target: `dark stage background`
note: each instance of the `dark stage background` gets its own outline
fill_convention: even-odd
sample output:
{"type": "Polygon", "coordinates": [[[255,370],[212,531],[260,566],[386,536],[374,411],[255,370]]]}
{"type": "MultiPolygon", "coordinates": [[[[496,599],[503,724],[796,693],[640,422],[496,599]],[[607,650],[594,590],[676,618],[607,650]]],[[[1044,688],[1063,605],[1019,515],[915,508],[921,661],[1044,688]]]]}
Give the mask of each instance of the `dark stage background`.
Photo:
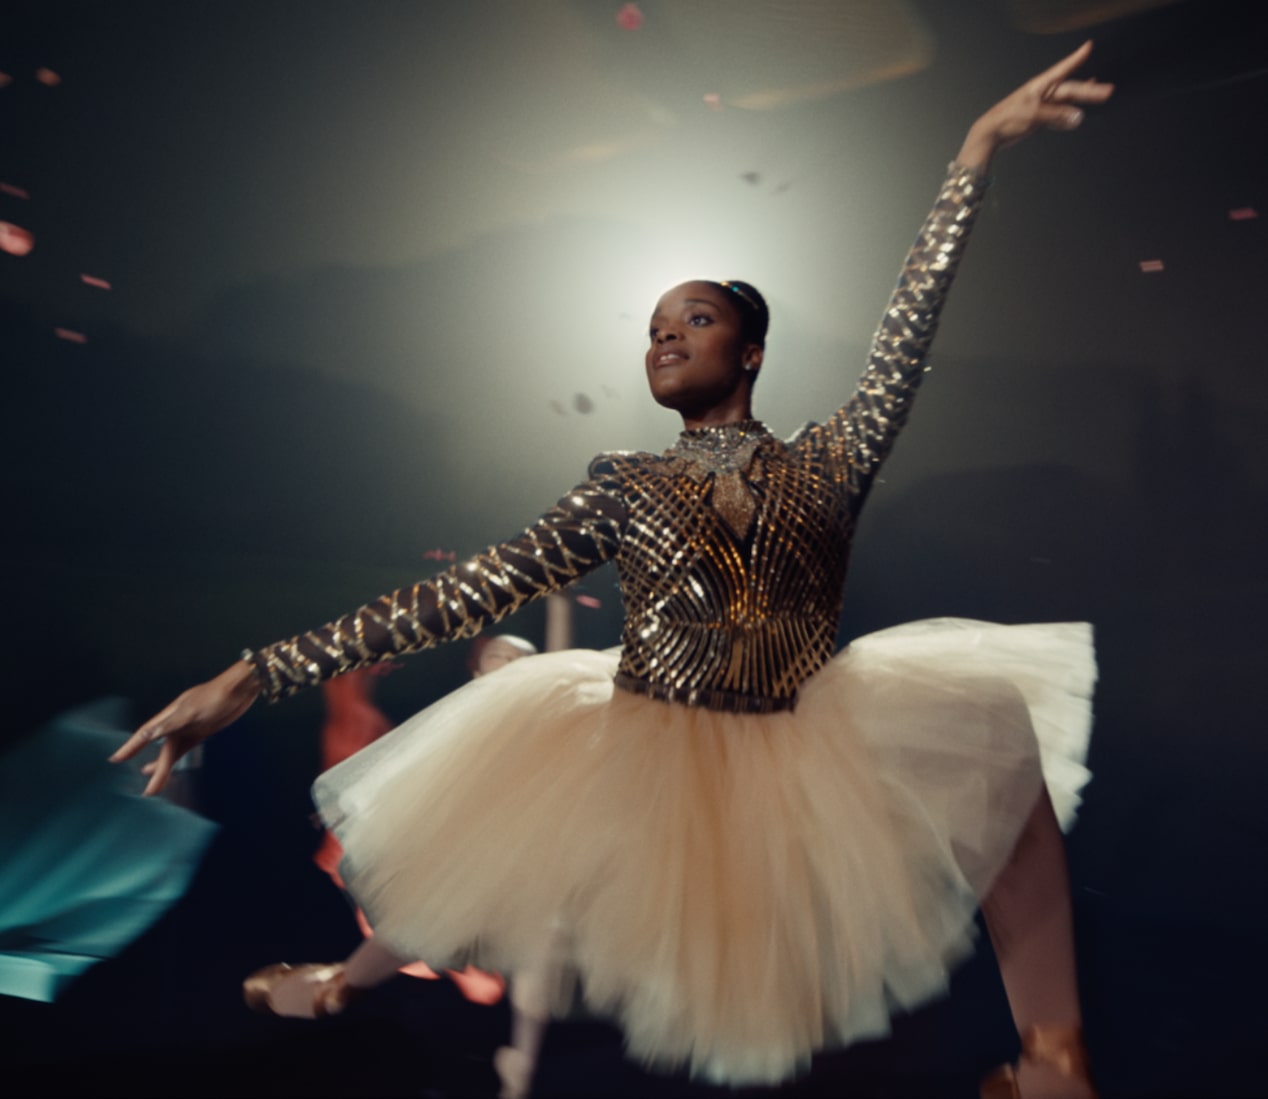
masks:
{"type": "MultiPolygon", "coordinates": [[[[689,275],[750,278],[770,294],[775,325],[756,409],[781,434],[829,412],[847,395],[894,274],[967,124],[993,101],[1091,35],[1098,45],[1090,71],[1120,90],[1076,135],[1042,135],[998,157],[995,184],[947,310],[924,394],[862,522],[840,639],[908,619],[947,614],[1012,621],[1090,619],[1102,665],[1085,803],[1069,842],[1090,1047],[1105,1096],[1252,1096],[1266,1093],[1265,721],[1254,685],[1268,666],[1268,433],[1262,330],[1268,209],[1268,23],[1261,3],[932,2],[641,3],[642,25],[622,27],[619,3],[7,2],[0,20],[0,219],[35,234],[30,255],[0,254],[4,539],[4,749],[11,749],[71,706],[112,695],[129,699],[138,721],[251,646],[297,632],[518,530],[579,478],[598,449],[668,446],[678,427],[643,393],[640,332],[658,291],[689,275]]],[[[491,1051],[505,1039],[508,1011],[467,1004],[450,983],[399,979],[345,1017],[313,1025],[252,1015],[240,1004],[239,979],[259,964],[340,957],[359,939],[348,906],[310,859],[319,837],[307,820],[323,701],[317,692],[257,710],[209,744],[194,794],[220,830],[187,896],[123,955],[101,963],[50,1005],[0,995],[0,1091],[28,1095],[494,1095],[491,1051]]],[[[979,1073],[1015,1053],[1006,1006],[989,951],[964,967],[949,998],[897,1023],[894,1038],[826,1058],[780,1095],[972,1095],[979,1073]]],[[[539,1077],[539,1095],[702,1095],[714,1089],[638,1072],[604,1024],[578,1020],[550,1033],[539,1077]]],[[[463,644],[413,657],[381,686],[380,705],[397,721],[465,680],[463,644]]],[[[584,581],[575,641],[604,648],[617,640],[619,600],[608,571],[584,581]]],[[[540,607],[500,627],[542,641],[540,607]]]]}

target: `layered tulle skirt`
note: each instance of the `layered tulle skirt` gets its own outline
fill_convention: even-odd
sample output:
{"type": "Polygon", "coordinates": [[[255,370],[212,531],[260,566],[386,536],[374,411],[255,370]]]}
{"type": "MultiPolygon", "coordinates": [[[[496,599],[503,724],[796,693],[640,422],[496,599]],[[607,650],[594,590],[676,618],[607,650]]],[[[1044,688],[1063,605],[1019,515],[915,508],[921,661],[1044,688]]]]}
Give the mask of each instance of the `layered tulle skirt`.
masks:
{"type": "Polygon", "coordinates": [[[779,1081],[804,1067],[814,1051],[886,1033],[892,1013],[914,1007],[945,989],[951,967],[972,948],[975,912],[1046,784],[1064,827],[1072,822],[1083,783],[1095,669],[1090,626],[1079,623],[1013,626],[940,618],[861,637],[805,684],[796,711],[754,715],[720,713],[641,697],[613,687],[617,653],[576,650],[524,658],[457,690],[316,781],[317,806],[344,846],[343,879],[383,941],[399,955],[446,967],[474,964],[512,976],[551,963],[570,979],[552,984],[553,1009],[561,1013],[576,999],[622,1026],[630,1053],[648,1063],[735,1084],[779,1081]]]}

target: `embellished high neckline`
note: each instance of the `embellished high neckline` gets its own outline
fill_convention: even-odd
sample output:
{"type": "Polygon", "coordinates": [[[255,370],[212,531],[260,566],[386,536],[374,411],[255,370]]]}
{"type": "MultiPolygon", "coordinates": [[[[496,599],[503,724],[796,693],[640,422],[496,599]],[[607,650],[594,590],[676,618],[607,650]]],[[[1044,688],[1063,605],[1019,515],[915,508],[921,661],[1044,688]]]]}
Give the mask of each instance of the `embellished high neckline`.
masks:
{"type": "Polygon", "coordinates": [[[674,449],[682,450],[695,450],[703,448],[714,450],[739,446],[754,439],[762,439],[774,437],[762,421],[754,419],[746,419],[720,425],[710,425],[682,430],[674,449]]]}
{"type": "Polygon", "coordinates": [[[762,476],[760,455],[776,445],[775,437],[761,421],[748,419],[726,424],[684,429],[675,445],[666,452],[668,468],[682,473],[698,482],[713,479],[712,503],[718,514],[737,537],[743,539],[751,528],[756,505],[745,479],[760,480],[762,476]]]}

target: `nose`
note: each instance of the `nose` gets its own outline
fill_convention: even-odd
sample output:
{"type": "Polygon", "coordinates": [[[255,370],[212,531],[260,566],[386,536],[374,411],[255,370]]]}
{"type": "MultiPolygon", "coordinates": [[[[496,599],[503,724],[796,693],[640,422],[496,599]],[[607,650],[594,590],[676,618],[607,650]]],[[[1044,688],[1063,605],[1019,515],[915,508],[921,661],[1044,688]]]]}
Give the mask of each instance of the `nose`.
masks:
{"type": "Polygon", "coordinates": [[[680,338],[680,334],[676,328],[672,326],[661,326],[656,333],[656,344],[662,344],[671,340],[676,340],[680,338]]]}

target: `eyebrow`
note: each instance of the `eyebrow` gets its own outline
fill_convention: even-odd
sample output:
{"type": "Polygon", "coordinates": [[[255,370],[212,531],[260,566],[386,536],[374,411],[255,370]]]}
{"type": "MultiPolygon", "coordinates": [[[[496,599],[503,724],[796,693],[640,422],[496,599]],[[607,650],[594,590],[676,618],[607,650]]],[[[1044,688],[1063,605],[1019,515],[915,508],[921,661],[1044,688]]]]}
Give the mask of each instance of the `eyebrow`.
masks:
{"type": "MultiPolygon", "coordinates": [[[[692,304],[709,306],[715,309],[720,308],[718,304],[708,299],[688,298],[683,301],[684,305],[692,304]]],[[[662,311],[658,309],[657,311],[653,313],[651,319],[653,320],[662,315],[662,311]]]]}

